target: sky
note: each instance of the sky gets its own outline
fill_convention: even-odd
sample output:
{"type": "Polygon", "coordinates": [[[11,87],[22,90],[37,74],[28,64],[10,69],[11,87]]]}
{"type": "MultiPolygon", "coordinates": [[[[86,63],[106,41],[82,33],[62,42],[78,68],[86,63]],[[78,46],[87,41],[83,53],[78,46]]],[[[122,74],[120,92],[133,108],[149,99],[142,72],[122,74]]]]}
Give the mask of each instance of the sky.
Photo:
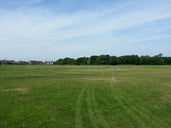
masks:
{"type": "Polygon", "coordinates": [[[165,56],[171,56],[171,0],[0,0],[0,59],[27,60],[55,60],[66,57],[75,58],[87,56],[106,54],[119,56],[126,55],[131,55],[135,54],[140,56],[143,55],[148,55],[152,56],[161,53],[165,56]]]}

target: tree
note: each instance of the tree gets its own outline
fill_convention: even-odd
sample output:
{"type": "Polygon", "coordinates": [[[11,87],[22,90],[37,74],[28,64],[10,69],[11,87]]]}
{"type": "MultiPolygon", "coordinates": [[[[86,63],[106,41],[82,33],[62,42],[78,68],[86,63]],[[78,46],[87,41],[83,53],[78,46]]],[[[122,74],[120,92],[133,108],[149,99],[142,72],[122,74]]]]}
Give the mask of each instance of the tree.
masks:
{"type": "Polygon", "coordinates": [[[145,56],[141,56],[140,59],[140,64],[143,65],[149,65],[151,62],[151,57],[147,55],[145,56]]]}
{"type": "Polygon", "coordinates": [[[79,57],[81,58],[77,58],[75,64],[78,65],[87,65],[88,63],[89,58],[87,57],[79,57]]]}
{"type": "Polygon", "coordinates": [[[89,64],[92,65],[97,65],[98,63],[97,62],[98,56],[94,55],[90,57],[89,60],[89,64]]]}
{"type": "Polygon", "coordinates": [[[139,63],[140,59],[138,55],[132,55],[130,56],[129,57],[129,61],[130,59],[129,64],[132,64],[139,65],[140,61],[139,63]]]}
{"type": "Polygon", "coordinates": [[[97,59],[97,63],[102,65],[106,65],[110,64],[110,56],[108,55],[100,55],[97,59]]]}
{"type": "Polygon", "coordinates": [[[53,64],[58,65],[63,65],[64,63],[63,64],[63,59],[59,59],[53,64]]]}
{"type": "Polygon", "coordinates": [[[122,56],[118,57],[118,64],[133,64],[138,65],[139,63],[139,56],[135,55],[124,55],[126,56],[122,56]]]}
{"type": "Polygon", "coordinates": [[[117,65],[118,64],[117,61],[117,57],[115,56],[111,56],[110,59],[110,65],[117,65]]]}
{"type": "Polygon", "coordinates": [[[63,62],[64,60],[64,64],[69,65],[74,65],[75,63],[75,59],[71,58],[70,58],[66,57],[68,58],[64,58],[63,62]]]}
{"type": "Polygon", "coordinates": [[[73,64],[80,65],[88,65],[86,64],[95,65],[114,65],[121,64],[138,65],[156,65],[171,64],[171,57],[163,57],[163,54],[161,53],[154,56],[147,56],[149,55],[139,57],[138,55],[127,55],[118,57],[114,56],[106,55],[99,55],[101,56],[94,55],[89,58],[87,57],[80,57],[76,59],[76,60],[72,58],[68,58],[60,59],[55,62],[55,64],[64,65],[75,65],[73,64]]]}
{"type": "Polygon", "coordinates": [[[167,65],[171,65],[171,57],[165,57],[165,62],[167,65]]]}
{"type": "Polygon", "coordinates": [[[57,60],[55,63],[55,64],[62,65],[74,65],[75,63],[75,59],[71,58],[67,58],[69,57],[66,58],[57,60]]]}
{"type": "Polygon", "coordinates": [[[152,57],[151,63],[155,65],[163,65],[164,64],[164,60],[163,55],[162,53],[159,54],[152,57]]]}

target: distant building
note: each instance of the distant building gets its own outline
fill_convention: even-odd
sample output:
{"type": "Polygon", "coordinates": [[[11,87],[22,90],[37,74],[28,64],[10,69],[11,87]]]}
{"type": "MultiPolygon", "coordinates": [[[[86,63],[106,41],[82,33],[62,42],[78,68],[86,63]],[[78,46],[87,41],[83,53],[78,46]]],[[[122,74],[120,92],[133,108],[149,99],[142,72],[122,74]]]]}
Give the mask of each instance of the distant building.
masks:
{"type": "Polygon", "coordinates": [[[44,64],[43,61],[30,60],[29,63],[29,64],[36,65],[40,65],[44,64]]]}
{"type": "Polygon", "coordinates": [[[15,60],[1,60],[0,63],[3,64],[15,64],[15,60]]]}
{"type": "Polygon", "coordinates": [[[21,65],[25,65],[29,63],[26,61],[18,61],[17,64],[21,65]]]}
{"type": "Polygon", "coordinates": [[[54,63],[54,61],[45,61],[44,64],[51,65],[55,64],[54,63]]]}
{"type": "Polygon", "coordinates": [[[22,61],[8,60],[0,60],[0,64],[11,64],[24,65],[28,64],[33,65],[44,65],[42,64],[53,65],[54,63],[54,61],[43,61],[45,62],[41,61],[34,60],[26,61],[22,61]]]}

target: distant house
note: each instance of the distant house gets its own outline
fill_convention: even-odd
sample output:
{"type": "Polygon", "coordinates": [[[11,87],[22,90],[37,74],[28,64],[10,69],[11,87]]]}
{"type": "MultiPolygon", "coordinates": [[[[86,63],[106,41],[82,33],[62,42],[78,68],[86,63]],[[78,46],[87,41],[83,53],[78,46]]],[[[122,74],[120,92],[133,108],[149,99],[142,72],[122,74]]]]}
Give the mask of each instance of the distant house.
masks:
{"type": "Polygon", "coordinates": [[[44,64],[43,61],[30,60],[29,63],[29,64],[36,65],[40,65],[44,64]]]}
{"type": "Polygon", "coordinates": [[[3,64],[15,64],[15,60],[1,60],[0,63],[3,64]]]}
{"type": "Polygon", "coordinates": [[[29,63],[26,61],[18,61],[17,64],[21,65],[25,65],[29,63]]]}
{"type": "Polygon", "coordinates": [[[55,64],[54,63],[54,61],[45,61],[44,64],[51,65],[55,64]]]}
{"type": "Polygon", "coordinates": [[[22,61],[8,60],[0,60],[0,64],[11,64],[24,65],[28,64],[33,65],[44,65],[42,64],[53,65],[54,63],[54,61],[43,61],[45,62],[41,61],[34,60],[26,61],[22,61]]]}

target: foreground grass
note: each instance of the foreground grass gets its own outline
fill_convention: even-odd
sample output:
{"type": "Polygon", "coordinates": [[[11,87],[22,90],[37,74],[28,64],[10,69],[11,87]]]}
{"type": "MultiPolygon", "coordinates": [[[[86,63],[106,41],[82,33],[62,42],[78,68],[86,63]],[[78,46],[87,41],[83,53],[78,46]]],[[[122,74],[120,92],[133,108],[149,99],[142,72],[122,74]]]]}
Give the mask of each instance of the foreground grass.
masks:
{"type": "Polygon", "coordinates": [[[16,66],[2,65],[0,68],[0,128],[171,128],[171,66],[29,66],[16,66]]]}

